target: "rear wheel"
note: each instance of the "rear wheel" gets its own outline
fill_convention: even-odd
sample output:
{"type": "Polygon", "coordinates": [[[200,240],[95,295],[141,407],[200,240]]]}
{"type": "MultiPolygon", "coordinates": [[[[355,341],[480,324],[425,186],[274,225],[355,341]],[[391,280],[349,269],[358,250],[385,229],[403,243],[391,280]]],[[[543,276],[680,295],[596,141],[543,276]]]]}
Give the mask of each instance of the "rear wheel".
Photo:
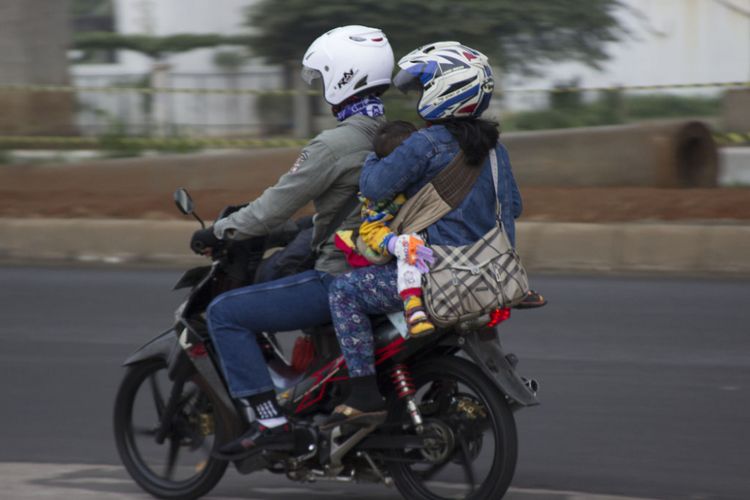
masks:
{"type": "Polygon", "coordinates": [[[118,452],[124,465],[133,479],[146,491],[157,497],[173,499],[193,499],[208,493],[222,478],[228,463],[209,456],[215,443],[225,442],[229,426],[216,410],[218,406],[212,393],[204,389],[202,381],[193,370],[186,378],[179,399],[177,410],[169,422],[166,437],[162,443],[156,442],[161,419],[174,384],[167,376],[167,364],[162,360],[150,360],[130,367],[122,382],[115,401],[114,430],[118,452]]]}
{"type": "MultiPolygon", "coordinates": [[[[403,496],[411,500],[480,499],[501,499],[510,485],[515,469],[517,457],[517,436],[514,418],[504,396],[490,380],[472,363],[458,358],[440,358],[416,366],[412,373],[417,391],[415,397],[425,422],[425,433],[429,435],[424,448],[406,449],[389,461],[389,469],[396,485],[403,496]]],[[[397,412],[402,423],[411,421],[400,403],[397,412]]]]}

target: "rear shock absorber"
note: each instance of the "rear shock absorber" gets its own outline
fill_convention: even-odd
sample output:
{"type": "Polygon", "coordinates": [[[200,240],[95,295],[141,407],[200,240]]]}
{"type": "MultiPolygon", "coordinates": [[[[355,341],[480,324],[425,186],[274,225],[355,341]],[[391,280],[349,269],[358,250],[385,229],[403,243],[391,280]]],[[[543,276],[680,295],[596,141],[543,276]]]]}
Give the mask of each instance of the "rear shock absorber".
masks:
{"type": "Polygon", "coordinates": [[[407,410],[417,433],[423,432],[423,420],[420,412],[415,400],[414,395],[416,391],[413,381],[406,365],[402,364],[396,364],[393,368],[390,374],[397,396],[405,402],[407,410]]]}

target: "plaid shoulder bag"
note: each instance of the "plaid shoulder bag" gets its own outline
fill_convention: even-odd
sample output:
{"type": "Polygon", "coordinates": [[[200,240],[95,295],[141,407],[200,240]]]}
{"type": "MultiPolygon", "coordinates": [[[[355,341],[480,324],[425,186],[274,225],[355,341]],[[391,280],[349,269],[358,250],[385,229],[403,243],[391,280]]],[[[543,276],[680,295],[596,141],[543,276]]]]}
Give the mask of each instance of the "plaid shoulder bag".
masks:
{"type": "Polygon", "coordinates": [[[435,262],[423,279],[423,297],[427,311],[431,319],[437,326],[444,327],[481,321],[495,309],[510,307],[520,302],[529,290],[527,274],[517,253],[510,243],[501,221],[501,208],[498,196],[498,170],[497,155],[494,151],[490,156],[496,203],[496,226],[475,243],[463,246],[429,245],[434,252],[435,262]]]}

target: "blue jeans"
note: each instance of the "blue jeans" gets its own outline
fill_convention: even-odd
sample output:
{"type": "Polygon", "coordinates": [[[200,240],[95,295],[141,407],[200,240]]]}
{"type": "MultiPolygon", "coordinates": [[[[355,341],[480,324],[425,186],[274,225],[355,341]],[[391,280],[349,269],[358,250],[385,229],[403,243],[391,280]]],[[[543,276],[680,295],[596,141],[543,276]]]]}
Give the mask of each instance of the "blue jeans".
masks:
{"type": "Polygon", "coordinates": [[[334,277],[326,273],[311,270],[293,276],[229,291],[215,298],[207,310],[208,327],[220,359],[222,368],[232,397],[237,398],[245,397],[275,389],[256,337],[256,333],[286,331],[323,325],[331,321],[328,297],[328,288],[334,277]]]}

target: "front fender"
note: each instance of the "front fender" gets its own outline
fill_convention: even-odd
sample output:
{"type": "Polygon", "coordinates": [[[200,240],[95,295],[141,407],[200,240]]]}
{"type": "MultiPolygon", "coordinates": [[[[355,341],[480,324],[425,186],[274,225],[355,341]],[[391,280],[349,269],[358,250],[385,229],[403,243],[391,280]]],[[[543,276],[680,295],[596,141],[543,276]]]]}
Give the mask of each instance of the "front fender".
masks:
{"type": "Polygon", "coordinates": [[[462,337],[464,341],[462,348],[480,368],[498,387],[511,401],[512,405],[522,407],[538,405],[539,401],[536,396],[524,383],[523,379],[519,376],[514,367],[508,360],[500,342],[496,335],[484,340],[480,338],[479,332],[474,331],[462,337]]]}
{"type": "MultiPolygon", "coordinates": [[[[192,364],[205,382],[205,389],[214,392],[222,407],[223,412],[233,418],[232,422],[237,422],[240,418],[225,387],[219,374],[208,355],[204,354],[193,359],[188,357],[181,347],[174,328],[170,328],[139,348],[129,357],[125,361],[122,366],[126,367],[150,359],[163,359],[169,364],[170,378],[174,380],[175,372],[184,367],[184,363],[192,364]]],[[[232,436],[239,435],[241,430],[240,426],[233,424],[232,436]]]]}
{"type": "Polygon", "coordinates": [[[126,367],[148,359],[156,358],[168,361],[175,351],[179,349],[178,340],[172,327],[139,348],[125,360],[122,366],[126,367]]]}

